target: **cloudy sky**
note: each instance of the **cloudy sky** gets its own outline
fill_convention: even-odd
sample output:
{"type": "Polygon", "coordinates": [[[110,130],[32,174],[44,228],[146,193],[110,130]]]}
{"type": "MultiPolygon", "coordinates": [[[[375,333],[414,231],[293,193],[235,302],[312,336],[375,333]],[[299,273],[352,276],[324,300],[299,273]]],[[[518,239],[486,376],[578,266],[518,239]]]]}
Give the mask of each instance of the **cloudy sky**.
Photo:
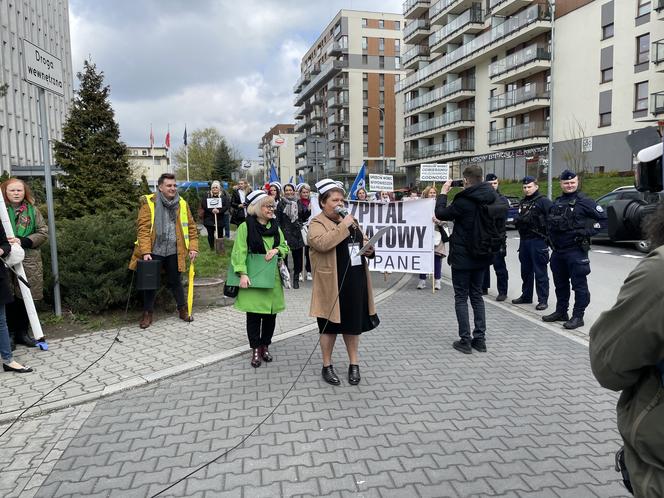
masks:
{"type": "Polygon", "coordinates": [[[70,16],[72,55],[75,72],[81,70],[84,59],[91,58],[104,73],[124,141],[132,147],[149,144],[149,130],[152,122],[156,145],[162,145],[170,122],[172,148],[181,146],[185,122],[189,133],[196,128],[215,127],[247,158],[256,158],[259,138],[275,124],[294,121],[293,86],[299,77],[299,64],[302,56],[340,9],[402,12],[402,0],[145,0],[70,0],[70,16]]]}

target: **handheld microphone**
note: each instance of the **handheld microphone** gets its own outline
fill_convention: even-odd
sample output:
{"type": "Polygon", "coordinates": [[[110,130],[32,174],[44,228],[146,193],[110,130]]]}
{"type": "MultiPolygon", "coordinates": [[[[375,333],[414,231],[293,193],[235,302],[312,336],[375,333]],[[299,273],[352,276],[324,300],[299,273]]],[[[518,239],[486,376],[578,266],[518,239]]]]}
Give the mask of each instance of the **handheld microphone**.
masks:
{"type": "Polygon", "coordinates": [[[338,214],[342,217],[346,217],[349,213],[347,209],[345,207],[341,206],[338,206],[334,208],[334,212],[338,214]]]}

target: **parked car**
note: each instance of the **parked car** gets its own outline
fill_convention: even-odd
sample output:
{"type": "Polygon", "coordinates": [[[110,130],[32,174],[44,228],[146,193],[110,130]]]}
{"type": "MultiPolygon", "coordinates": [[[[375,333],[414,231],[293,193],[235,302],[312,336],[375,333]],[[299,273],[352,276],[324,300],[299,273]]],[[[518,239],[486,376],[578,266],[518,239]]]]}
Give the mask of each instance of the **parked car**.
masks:
{"type": "Polygon", "coordinates": [[[516,228],[515,223],[519,216],[519,203],[520,199],[515,196],[505,196],[509,202],[509,206],[507,216],[506,225],[507,227],[516,228]]]}
{"type": "MultiPolygon", "coordinates": [[[[640,192],[633,186],[619,187],[595,200],[606,212],[608,206],[613,202],[617,200],[628,200],[635,199],[644,200],[646,194],[640,192]]],[[[608,227],[608,219],[601,222],[600,231],[593,237],[593,241],[598,240],[609,240],[608,227]]],[[[624,241],[626,242],[634,242],[635,248],[641,252],[648,253],[651,246],[650,242],[646,240],[640,240],[636,241],[624,241]]],[[[659,201],[664,203],[664,193],[658,193],[659,201]]],[[[622,241],[615,241],[618,242],[624,242],[622,241]]]]}

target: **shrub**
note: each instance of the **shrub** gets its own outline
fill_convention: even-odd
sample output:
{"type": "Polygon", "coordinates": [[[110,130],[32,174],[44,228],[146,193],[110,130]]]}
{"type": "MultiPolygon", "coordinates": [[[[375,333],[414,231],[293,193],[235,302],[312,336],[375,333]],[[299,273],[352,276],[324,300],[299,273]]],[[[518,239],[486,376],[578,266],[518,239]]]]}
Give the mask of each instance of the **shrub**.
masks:
{"type": "MultiPolygon", "coordinates": [[[[63,306],[75,313],[98,313],[108,309],[125,305],[132,275],[128,267],[136,236],[135,221],[135,214],[120,215],[116,214],[93,214],[70,220],[58,219],[56,228],[61,297],[63,306]]],[[[53,277],[51,272],[50,249],[46,244],[42,250],[44,263],[45,293],[46,299],[52,302],[53,277]]]]}

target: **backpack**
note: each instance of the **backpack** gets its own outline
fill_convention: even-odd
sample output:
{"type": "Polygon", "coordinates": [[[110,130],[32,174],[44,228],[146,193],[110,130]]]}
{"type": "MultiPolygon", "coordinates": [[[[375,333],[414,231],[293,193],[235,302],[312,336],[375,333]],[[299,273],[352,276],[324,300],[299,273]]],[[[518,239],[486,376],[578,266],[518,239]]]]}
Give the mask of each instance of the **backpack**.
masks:
{"type": "Polygon", "coordinates": [[[468,250],[471,255],[476,258],[481,258],[493,255],[499,253],[506,243],[505,224],[508,208],[508,206],[501,197],[497,196],[491,204],[482,204],[478,203],[468,244],[468,250]]]}

